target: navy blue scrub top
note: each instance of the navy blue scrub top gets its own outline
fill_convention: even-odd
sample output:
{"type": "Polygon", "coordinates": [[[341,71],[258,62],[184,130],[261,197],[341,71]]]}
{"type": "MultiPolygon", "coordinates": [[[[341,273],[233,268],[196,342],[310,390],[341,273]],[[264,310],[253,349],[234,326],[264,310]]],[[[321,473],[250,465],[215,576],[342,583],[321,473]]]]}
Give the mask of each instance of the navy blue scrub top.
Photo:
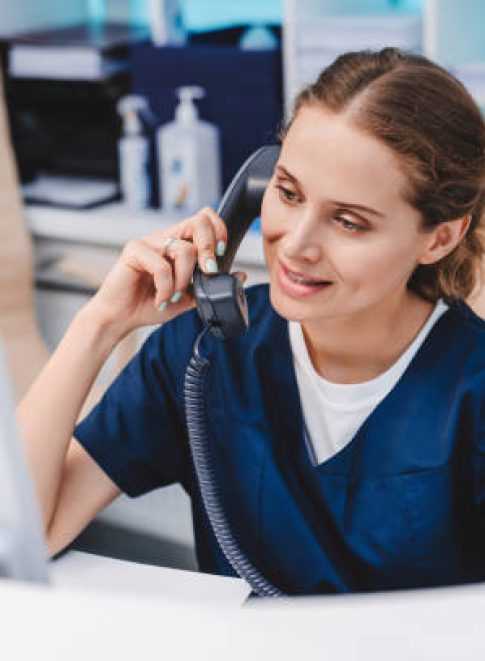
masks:
{"type": "MultiPolygon", "coordinates": [[[[439,319],[398,383],[362,424],[352,441],[324,463],[313,466],[304,439],[302,414],[286,322],[271,308],[267,284],[247,290],[251,324],[247,334],[224,342],[207,335],[203,342],[212,362],[206,381],[205,396],[217,480],[231,525],[249,559],[273,583],[289,594],[352,592],[440,585],[485,580],[485,323],[463,303],[455,304],[439,319]]],[[[88,417],[76,427],[74,435],[122,491],[132,496],[179,481],[192,498],[197,555],[201,571],[235,575],[216,543],[203,507],[190,456],[184,414],[183,377],[202,323],[192,310],[155,330],[88,417]]]]}

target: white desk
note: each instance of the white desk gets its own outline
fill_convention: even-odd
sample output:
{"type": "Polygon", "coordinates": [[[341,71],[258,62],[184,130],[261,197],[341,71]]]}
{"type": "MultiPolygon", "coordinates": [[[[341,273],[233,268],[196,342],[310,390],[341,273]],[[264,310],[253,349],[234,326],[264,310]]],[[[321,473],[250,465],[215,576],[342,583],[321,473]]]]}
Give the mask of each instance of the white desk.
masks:
{"type": "Polygon", "coordinates": [[[186,573],[173,570],[154,570],[153,579],[159,594],[136,594],[93,589],[87,578],[84,588],[72,584],[45,588],[0,581],[0,612],[1,618],[0,657],[6,661],[24,661],[28,659],[56,661],[116,660],[183,659],[234,661],[315,659],[334,661],[467,661],[484,659],[485,650],[485,586],[360,596],[296,599],[280,602],[251,600],[247,605],[228,604],[209,588],[229,579],[193,574],[190,580],[204,585],[196,600],[190,600],[186,573]],[[187,590],[183,598],[177,598],[174,588],[177,584],[187,590]]]}
{"type": "MultiPolygon", "coordinates": [[[[120,203],[114,203],[86,211],[73,211],[51,207],[35,206],[26,206],[24,212],[26,223],[34,238],[38,238],[98,245],[119,249],[130,239],[176,223],[178,218],[166,215],[159,211],[151,210],[136,213],[127,209],[120,203]]],[[[237,262],[258,268],[264,268],[264,256],[261,237],[257,232],[250,231],[246,234],[238,252],[237,262]]]]}
{"type": "Polygon", "coordinates": [[[195,572],[124,561],[76,551],[68,551],[64,556],[50,563],[49,570],[51,582],[55,588],[78,590],[112,595],[145,599],[150,598],[169,598],[173,602],[191,603],[205,606],[209,604],[220,607],[239,607],[243,605],[251,591],[249,587],[242,579],[218,576],[195,572]]]}

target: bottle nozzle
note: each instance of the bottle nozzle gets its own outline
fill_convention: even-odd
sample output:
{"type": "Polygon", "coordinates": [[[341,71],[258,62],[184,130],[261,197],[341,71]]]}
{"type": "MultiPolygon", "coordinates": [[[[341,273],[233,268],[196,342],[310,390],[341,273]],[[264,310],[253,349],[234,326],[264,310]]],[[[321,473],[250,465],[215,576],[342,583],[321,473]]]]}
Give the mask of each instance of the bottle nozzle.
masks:
{"type": "Polygon", "coordinates": [[[133,112],[138,113],[148,108],[148,103],[145,97],[138,95],[126,95],[119,100],[117,104],[117,111],[120,115],[124,115],[128,112],[133,112]]]}
{"type": "Polygon", "coordinates": [[[190,121],[196,119],[198,115],[197,107],[194,103],[194,99],[199,99],[205,97],[205,90],[199,86],[183,86],[176,89],[176,92],[180,100],[175,112],[176,119],[182,121],[190,121]]]}
{"type": "Polygon", "coordinates": [[[117,112],[123,117],[124,130],[126,134],[131,134],[131,135],[140,133],[142,129],[140,120],[139,113],[148,109],[148,104],[145,97],[137,95],[126,95],[119,100],[117,104],[117,112]]]}

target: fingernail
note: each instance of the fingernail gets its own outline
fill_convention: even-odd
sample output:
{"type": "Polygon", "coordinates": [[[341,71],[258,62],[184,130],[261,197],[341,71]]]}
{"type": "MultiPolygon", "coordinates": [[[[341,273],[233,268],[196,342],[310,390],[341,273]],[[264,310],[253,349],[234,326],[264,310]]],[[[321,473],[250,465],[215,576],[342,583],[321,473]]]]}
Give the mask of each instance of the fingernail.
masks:
{"type": "Polygon", "coordinates": [[[216,254],[217,256],[221,257],[224,255],[226,248],[226,246],[225,241],[221,240],[217,242],[216,249],[216,254]]]}
{"type": "Polygon", "coordinates": [[[213,259],[207,259],[205,264],[207,269],[210,273],[217,273],[218,271],[218,267],[216,261],[213,259]]]}
{"type": "Polygon", "coordinates": [[[176,292],[171,296],[170,301],[173,303],[175,303],[179,301],[182,295],[182,293],[180,292],[176,292]]]}
{"type": "Polygon", "coordinates": [[[166,309],[168,305],[168,301],[164,301],[158,306],[157,310],[161,312],[162,312],[166,309]]]}

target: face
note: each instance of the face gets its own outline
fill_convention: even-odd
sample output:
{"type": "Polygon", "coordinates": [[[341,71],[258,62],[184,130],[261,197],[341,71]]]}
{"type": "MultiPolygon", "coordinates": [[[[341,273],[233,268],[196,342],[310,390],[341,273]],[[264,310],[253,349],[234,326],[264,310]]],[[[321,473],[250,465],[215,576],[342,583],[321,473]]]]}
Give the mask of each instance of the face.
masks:
{"type": "Polygon", "coordinates": [[[422,231],[420,214],[405,201],[403,192],[408,184],[396,157],[384,144],[353,126],[344,115],[331,113],[319,107],[308,106],[300,109],[284,141],[278,163],[263,200],[261,219],[265,253],[269,272],[272,305],[282,317],[310,323],[346,317],[350,318],[395,304],[399,297],[406,297],[406,283],[430,241],[429,233],[422,231]]]}

